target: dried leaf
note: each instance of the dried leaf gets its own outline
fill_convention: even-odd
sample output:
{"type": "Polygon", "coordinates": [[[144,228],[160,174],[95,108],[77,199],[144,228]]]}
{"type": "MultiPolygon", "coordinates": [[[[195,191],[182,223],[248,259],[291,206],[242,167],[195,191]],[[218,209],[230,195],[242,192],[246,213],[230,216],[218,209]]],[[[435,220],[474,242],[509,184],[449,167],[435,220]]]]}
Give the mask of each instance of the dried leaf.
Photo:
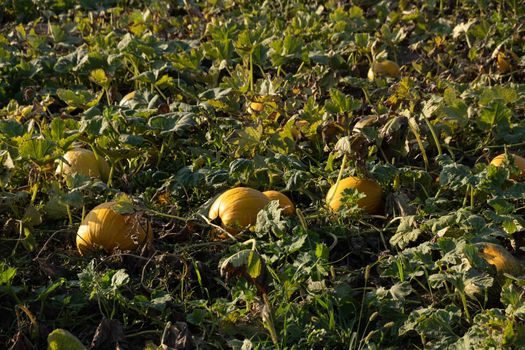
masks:
{"type": "Polygon", "coordinates": [[[109,320],[104,318],[100,323],[96,330],[95,334],[91,343],[90,350],[98,350],[119,349],[121,345],[125,345],[126,343],[124,332],[121,323],[117,320],[109,320]]]}
{"type": "Polygon", "coordinates": [[[221,276],[225,276],[229,278],[233,276],[237,276],[242,277],[255,285],[260,293],[265,293],[267,286],[267,278],[268,274],[265,262],[257,251],[250,249],[246,249],[238,252],[224,260],[220,265],[220,270],[221,276]]]}
{"type": "Polygon", "coordinates": [[[160,348],[164,350],[176,350],[187,349],[191,348],[191,341],[192,337],[188,327],[187,323],[183,322],[177,322],[174,324],[168,322],[165,327],[162,337],[161,344],[160,348]]]}

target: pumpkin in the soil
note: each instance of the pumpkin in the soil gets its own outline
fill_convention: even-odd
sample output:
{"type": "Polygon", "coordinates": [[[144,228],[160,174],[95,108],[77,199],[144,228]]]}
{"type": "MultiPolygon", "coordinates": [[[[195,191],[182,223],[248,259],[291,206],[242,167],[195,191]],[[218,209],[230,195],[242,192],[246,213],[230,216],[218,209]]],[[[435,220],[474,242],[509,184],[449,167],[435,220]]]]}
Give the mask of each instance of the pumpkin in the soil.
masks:
{"type": "Polygon", "coordinates": [[[400,74],[400,67],[394,62],[390,60],[386,60],[382,61],[374,61],[369,69],[367,76],[369,80],[373,80],[377,77],[383,76],[394,77],[398,77],[400,74]]]}
{"type": "Polygon", "coordinates": [[[290,216],[294,214],[295,212],[295,207],[293,203],[288,196],[278,191],[273,190],[269,190],[262,193],[271,201],[276,200],[280,201],[279,202],[279,206],[283,209],[283,213],[286,215],[290,216]]]}
{"type": "Polygon", "coordinates": [[[117,213],[114,209],[116,202],[106,202],[95,207],[85,217],[77,232],[76,241],[77,248],[82,256],[89,252],[101,248],[108,252],[112,251],[116,248],[123,250],[131,250],[144,243],[152,238],[152,231],[150,223],[140,215],[136,213],[130,214],[123,214],[117,213]]]}
{"type": "Polygon", "coordinates": [[[56,170],[56,174],[62,174],[68,176],[77,173],[85,176],[102,179],[104,181],[108,180],[110,169],[109,165],[102,155],[98,155],[98,158],[91,150],[80,148],[75,148],[68,151],[63,157],[67,162],[60,161],[56,170]]]}
{"type": "Polygon", "coordinates": [[[256,223],[257,215],[270,201],[262,192],[251,188],[243,187],[238,187],[226,191],[219,196],[214,202],[210,208],[208,216],[210,220],[219,224],[227,231],[231,234],[236,234],[241,230],[250,226],[256,223]]]}
{"type": "Polygon", "coordinates": [[[264,104],[260,102],[255,102],[255,101],[250,103],[250,109],[255,112],[262,112],[264,109],[264,104]]]}
{"type": "Polygon", "coordinates": [[[366,197],[362,198],[357,201],[357,205],[368,213],[371,214],[378,214],[383,210],[382,190],[379,184],[372,180],[352,176],[341,180],[330,188],[326,197],[326,200],[330,208],[334,211],[338,211],[340,208],[344,190],[352,188],[366,195],[366,197]]]}
{"type": "MultiPolygon", "coordinates": [[[[512,175],[514,176],[511,176],[512,179],[517,180],[525,178],[525,158],[522,157],[517,155],[512,154],[511,157],[512,157],[514,162],[513,165],[518,168],[521,172],[518,176],[512,175]]],[[[492,160],[490,164],[496,166],[504,166],[504,163],[505,165],[507,159],[507,155],[505,153],[497,156],[492,160]]]]}
{"type": "Polygon", "coordinates": [[[509,72],[512,70],[512,66],[510,62],[505,53],[501,51],[497,53],[497,64],[499,73],[504,74],[509,72]]]}
{"type": "Polygon", "coordinates": [[[495,266],[498,273],[502,274],[505,273],[518,276],[522,273],[523,267],[520,260],[516,258],[507,250],[503,246],[492,243],[485,242],[476,244],[480,249],[480,255],[487,263],[495,266]]]}

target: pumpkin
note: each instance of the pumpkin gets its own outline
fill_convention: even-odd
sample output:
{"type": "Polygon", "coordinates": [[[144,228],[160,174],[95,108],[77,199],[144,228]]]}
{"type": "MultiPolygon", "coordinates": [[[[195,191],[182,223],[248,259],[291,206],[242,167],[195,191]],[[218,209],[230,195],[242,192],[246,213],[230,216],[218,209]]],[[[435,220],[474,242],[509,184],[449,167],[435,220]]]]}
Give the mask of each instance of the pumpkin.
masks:
{"type": "Polygon", "coordinates": [[[512,68],[511,64],[505,53],[501,51],[497,53],[497,63],[498,69],[500,74],[504,74],[509,72],[513,69],[512,68]]]}
{"type": "Polygon", "coordinates": [[[106,182],[108,180],[110,169],[108,162],[101,156],[95,157],[95,154],[91,150],[80,148],[75,148],[68,151],[63,157],[67,162],[60,161],[56,170],[56,174],[62,174],[68,176],[72,175],[76,173],[90,177],[99,178],[106,182]]]}
{"type": "Polygon", "coordinates": [[[250,105],[250,109],[255,112],[262,112],[264,109],[264,104],[260,102],[251,102],[250,105]]]}
{"type": "MultiPolygon", "coordinates": [[[[513,165],[519,169],[521,170],[521,174],[517,176],[513,175],[510,177],[515,180],[518,180],[522,178],[525,178],[525,158],[513,154],[511,155],[514,161],[513,165]]],[[[507,159],[507,155],[505,153],[497,156],[492,160],[490,164],[496,166],[504,166],[505,163],[507,159]]]]}
{"type": "Polygon", "coordinates": [[[123,250],[131,250],[144,243],[152,238],[152,231],[150,223],[145,223],[138,214],[119,214],[113,209],[117,202],[107,202],[99,205],[94,208],[87,214],[79,228],[76,237],[76,243],[78,251],[83,255],[99,247],[104,249],[105,251],[110,252],[116,248],[123,250]]]}
{"type": "Polygon", "coordinates": [[[383,207],[382,198],[382,190],[379,184],[372,180],[352,176],[347,178],[340,180],[338,184],[334,184],[329,190],[326,199],[329,206],[333,211],[337,211],[340,209],[342,196],[345,189],[352,188],[366,195],[366,197],[358,200],[357,205],[368,213],[371,214],[377,214],[381,212],[383,207]]]}
{"type": "Polygon", "coordinates": [[[283,213],[286,215],[291,216],[295,213],[295,207],[291,200],[284,194],[278,191],[272,190],[268,191],[263,192],[263,193],[270,201],[277,200],[279,201],[279,206],[283,209],[283,213]]]}
{"type": "Polygon", "coordinates": [[[265,195],[259,191],[251,188],[243,187],[238,187],[226,191],[219,196],[214,202],[210,208],[208,216],[210,220],[215,221],[219,220],[222,227],[231,234],[235,234],[247,227],[256,223],[257,216],[258,212],[262,209],[269,203],[269,199],[265,195]]]}
{"type": "Polygon", "coordinates": [[[497,270],[497,272],[501,274],[506,273],[513,275],[520,275],[523,269],[521,261],[516,258],[507,250],[503,246],[492,243],[484,242],[476,244],[480,249],[480,256],[488,263],[495,266],[497,270]]]}
{"type": "Polygon", "coordinates": [[[376,77],[381,76],[396,77],[400,75],[400,67],[394,62],[390,60],[385,60],[383,61],[374,61],[369,69],[367,76],[369,80],[373,81],[376,77]]]}
{"type": "Polygon", "coordinates": [[[305,120],[298,120],[291,126],[290,131],[294,140],[295,141],[299,141],[303,136],[301,130],[306,130],[309,126],[309,122],[305,120]]]}

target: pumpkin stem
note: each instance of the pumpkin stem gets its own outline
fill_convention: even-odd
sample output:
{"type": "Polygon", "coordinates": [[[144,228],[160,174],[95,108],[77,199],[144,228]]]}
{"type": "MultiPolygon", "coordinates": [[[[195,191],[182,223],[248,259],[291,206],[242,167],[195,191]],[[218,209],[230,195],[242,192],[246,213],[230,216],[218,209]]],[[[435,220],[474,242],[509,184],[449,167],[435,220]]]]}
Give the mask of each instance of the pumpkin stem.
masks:
{"type": "Polygon", "coordinates": [[[276,349],[280,350],[279,342],[276,330],[274,325],[273,318],[273,314],[270,302],[266,293],[262,294],[263,302],[263,307],[261,311],[261,316],[263,321],[263,325],[266,327],[269,332],[273,343],[276,349]]]}
{"type": "Polygon", "coordinates": [[[327,199],[327,203],[331,203],[331,201],[333,197],[337,191],[338,185],[340,183],[345,166],[346,168],[347,157],[347,153],[345,152],[343,156],[342,164],[341,165],[338,176],[337,181],[336,179],[335,189],[332,193],[332,195],[327,199]]]}
{"type": "Polygon", "coordinates": [[[211,221],[205,216],[201,214],[198,214],[207,224],[215,228],[226,235],[227,236],[231,239],[235,241],[237,241],[237,239],[231,234],[226,230],[219,225],[217,225],[214,223],[212,222],[217,219],[215,219],[211,221]]]}
{"type": "MultiPolygon", "coordinates": [[[[154,215],[156,215],[173,219],[184,221],[188,221],[188,219],[186,218],[174,215],[161,212],[151,209],[147,208],[149,209],[146,210],[154,215]]],[[[210,222],[215,223],[215,219],[212,221],[210,222]]],[[[221,223],[222,222],[217,223],[220,225],[221,223]]],[[[219,219],[220,221],[220,218],[216,218],[219,219]]]]}
{"type": "Polygon", "coordinates": [[[244,245],[249,245],[251,242],[252,246],[251,250],[254,251],[256,250],[256,240],[252,238],[252,239],[247,240],[241,243],[244,245]]]}
{"type": "Polygon", "coordinates": [[[429,165],[430,167],[428,158],[421,136],[420,130],[416,120],[414,117],[410,117],[412,118],[409,118],[409,127],[415,137],[420,150],[422,155],[425,167],[425,170],[428,171],[429,165]]]}

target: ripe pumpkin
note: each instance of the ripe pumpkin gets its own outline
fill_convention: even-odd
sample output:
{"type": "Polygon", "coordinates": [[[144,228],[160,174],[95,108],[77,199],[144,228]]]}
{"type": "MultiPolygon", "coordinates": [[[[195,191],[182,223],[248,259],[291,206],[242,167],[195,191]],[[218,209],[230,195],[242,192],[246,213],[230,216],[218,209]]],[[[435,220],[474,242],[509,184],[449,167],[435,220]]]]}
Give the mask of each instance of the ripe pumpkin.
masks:
{"type": "Polygon", "coordinates": [[[262,209],[269,203],[269,199],[265,195],[259,191],[251,188],[243,187],[238,187],[226,191],[219,196],[214,202],[210,208],[208,216],[211,221],[220,219],[221,226],[231,234],[235,234],[247,227],[256,223],[257,216],[258,212],[262,209]]]}
{"type": "Polygon", "coordinates": [[[106,182],[109,176],[110,168],[108,163],[103,156],[99,155],[97,160],[94,153],[90,150],[81,148],[75,148],[68,151],[63,157],[67,162],[60,161],[56,170],[56,174],[62,174],[69,176],[78,173],[90,177],[99,178],[106,182]]]}
{"type": "Polygon", "coordinates": [[[369,69],[367,76],[369,80],[373,81],[377,77],[381,76],[396,77],[400,75],[400,67],[394,62],[390,60],[385,60],[383,61],[374,61],[369,69]]]}
{"type": "Polygon", "coordinates": [[[504,74],[509,72],[513,69],[512,68],[511,64],[505,53],[500,51],[497,55],[497,64],[499,72],[499,73],[504,74]]]}
{"type": "MultiPolygon", "coordinates": [[[[525,178],[525,158],[513,154],[512,156],[514,160],[514,166],[521,170],[521,171],[520,175],[516,176],[512,175],[511,178],[515,180],[518,180],[522,178],[525,178]]],[[[506,154],[505,153],[497,156],[492,160],[490,164],[496,166],[503,166],[507,158],[506,154]]]]}
{"type": "Polygon", "coordinates": [[[485,242],[476,244],[480,247],[480,256],[488,263],[495,266],[497,270],[497,272],[501,274],[506,273],[513,275],[520,275],[523,269],[521,261],[516,258],[507,250],[503,246],[496,244],[485,242]]]}
{"type": "Polygon", "coordinates": [[[326,197],[326,200],[330,208],[334,211],[339,211],[341,204],[341,200],[344,190],[348,188],[352,188],[366,195],[366,197],[358,200],[357,205],[368,213],[371,214],[377,214],[381,212],[383,207],[382,196],[382,190],[379,184],[372,180],[352,176],[341,180],[337,185],[335,184],[330,188],[326,197]]]}
{"type": "Polygon", "coordinates": [[[76,237],[76,242],[77,248],[81,255],[100,247],[109,252],[116,248],[123,250],[131,250],[135,248],[139,245],[152,238],[152,230],[149,222],[145,223],[138,214],[120,214],[112,209],[117,204],[113,201],[100,204],[94,208],[87,214],[79,228],[76,237]]]}
{"type": "Polygon", "coordinates": [[[264,104],[260,102],[255,102],[255,101],[250,103],[250,109],[255,112],[262,112],[264,109],[264,104]]]}
{"type": "Polygon", "coordinates": [[[283,213],[286,215],[291,216],[295,213],[295,207],[291,200],[284,194],[278,191],[272,190],[268,191],[263,192],[263,193],[270,201],[277,200],[279,201],[279,206],[283,209],[283,213]]]}

